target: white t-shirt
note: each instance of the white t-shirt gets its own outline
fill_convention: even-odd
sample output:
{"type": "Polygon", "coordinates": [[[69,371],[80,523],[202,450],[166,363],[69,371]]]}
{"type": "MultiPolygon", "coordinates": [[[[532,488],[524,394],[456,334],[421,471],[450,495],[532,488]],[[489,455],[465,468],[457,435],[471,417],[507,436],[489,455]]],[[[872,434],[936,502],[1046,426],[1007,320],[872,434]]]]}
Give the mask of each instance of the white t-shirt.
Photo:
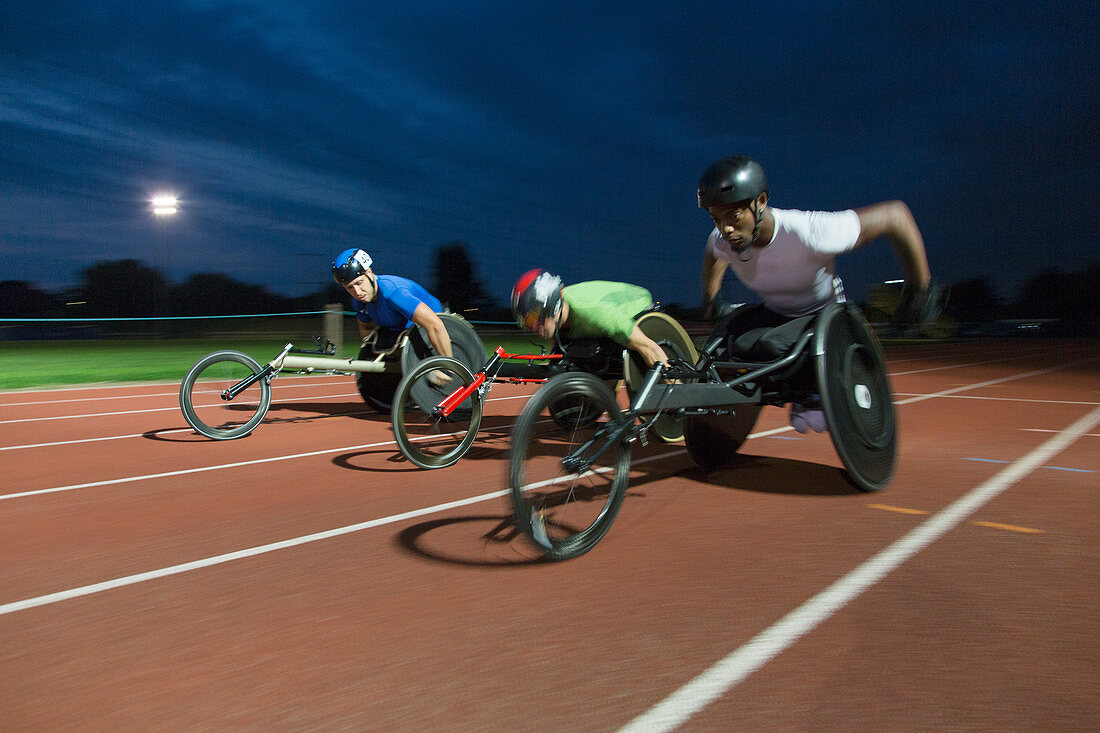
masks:
{"type": "Polygon", "coordinates": [[[853,210],[834,212],[769,209],[775,220],[775,233],[766,247],[753,247],[741,256],[749,258],[743,262],[715,228],[708,237],[707,246],[717,258],[726,260],[743,284],[758,294],[768,308],[786,316],[802,316],[817,312],[831,301],[844,301],[842,281],[834,272],[835,255],[852,250],[860,233],[859,217],[853,210]]]}

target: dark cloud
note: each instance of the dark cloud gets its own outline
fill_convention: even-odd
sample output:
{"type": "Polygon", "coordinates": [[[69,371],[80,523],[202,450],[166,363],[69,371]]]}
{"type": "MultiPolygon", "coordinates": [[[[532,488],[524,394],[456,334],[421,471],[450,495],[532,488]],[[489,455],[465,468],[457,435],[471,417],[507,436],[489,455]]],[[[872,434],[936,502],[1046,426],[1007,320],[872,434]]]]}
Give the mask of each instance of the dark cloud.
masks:
{"type": "MultiPolygon", "coordinates": [[[[639,281],[664,300],[695,301],[706,218],[693,207],[697,173],[717,156],[745,150],[766,164],[776,206],[837,209],[895,197],[908,201],[924,231],[936,273],[948,281],[985,276],[1005,291],[1041,268],[1078,266],[1082,249],[1095,250],[1097,108],[1096,12],[1082,2],[1042,8],[1016,1],[986,11],[953,3],[805,3],[754,8],[722,3],[634,4],[596,2],[564,8],[531,3],[419,3],[391,9],[354,3],[194,2],[15,3],[3,8],[0,36],[0,279],[23,279],[53,288],[77,282],[79,271],[96,260],[135,257],[166,270],[174,281],[198,271],[219,271],[293,295],[325,280],[328,257],[347,245],[367,246],[384,269],[427,281],[431,254],[441,243],[466,241],[487,284],[502,298],[515,274],[535,264],[557,269],[569,280],[598,277],[639,281]],[[184,205],[174,221],[153,221],[147,197],[160,188],[178,192],[184,205]]],[[[855,253],[840,266],[851,289],[899,273],[886,246],[855,253]]]]}

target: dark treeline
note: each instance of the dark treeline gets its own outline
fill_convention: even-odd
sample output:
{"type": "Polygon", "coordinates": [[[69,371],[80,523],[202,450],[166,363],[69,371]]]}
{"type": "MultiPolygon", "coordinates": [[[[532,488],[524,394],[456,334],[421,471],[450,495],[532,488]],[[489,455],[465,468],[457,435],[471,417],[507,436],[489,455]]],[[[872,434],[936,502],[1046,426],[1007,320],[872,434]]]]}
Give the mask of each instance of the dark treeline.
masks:
{"type": "MultiPolygon", "coordinates": [[[[329,303],[349,304],[345,291],[334,283],[312,294],[294,298],[277,295],[258,285],[245,283],[218,273],[195,274],[180,284],[169,284],[163,274],[135,259],[96,263],[82,272],[81,286],[66,292],[46,292],[25,281],[0,281],[0,318],[115,318],[161,316],[207,316],[320,311],[329,303]]],[[[1077,271],[1045,270],[1028,279],[1013,297],[1002,300],[986,280],[974,279],[951,284],[946,317],[961,328],[1021,319],[1043,319],[1055,324],[1043,330],[1061,335],[1100,336],[1100,261],[1092,261],[1077,271]]],[[[428,287],[452,309],[472,320],[501,321],[509,319],[508,309],[486,293],[465,247],[460,241],[437,248],[432,265],[433,282],[428,287]]],[[[670,303],[666,307],[673,315],[686,321],[696,320],[699,312],[670,303]]],[[[873,303],[868,309],[871,320],[876,320],[873,303]]]]}
{"type": "MultiPolygon", "coordinates": [[[[98,262],[82,271],[80,286],[61,292],[47,292],[23,281],[0,281],[0,318],[111,318],[238,315],[321,311],[327,304],[338,303],[350,308],[349,295],[333,281],[317,292],[294,298],[275,294],[261,286],[243,282],[219,273],[195,273],[180,284],[170,284],[162,273],[137,259],[98,262]]],[[[433,282],[427,285],[452,311],[462,313],[472,320],[507,319],[507,310],[487,294],[462,243],[456,242],[437,248],[433,262],[433,282]]]]}
{"type": "Polygon", "coordinates": [[[161,273],[136,260],[129,259],[97,263],[83,271],[81,284],[77,288],[61,292],[45,292],[21,281],[0,281],[0,317],[79,318],[110,318],[168,316],[234,315],[319,310],[328,302],[339,302],[342,292],[333,284],[334,293],[320,292],[298,298],[289,298],[272,293],[261,286],[245,283],[221,274],[207,273],[193,275],[180,284],[170,285],[161,273]]]}

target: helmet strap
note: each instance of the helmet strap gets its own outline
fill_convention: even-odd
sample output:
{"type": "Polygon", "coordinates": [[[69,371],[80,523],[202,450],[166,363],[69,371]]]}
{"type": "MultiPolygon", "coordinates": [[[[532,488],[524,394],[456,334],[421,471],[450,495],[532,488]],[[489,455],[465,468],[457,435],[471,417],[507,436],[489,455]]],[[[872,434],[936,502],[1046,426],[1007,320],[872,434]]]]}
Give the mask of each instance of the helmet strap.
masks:
{"type": "Polygon", "coordinates": [[[752,236],[749,243],[743,247],[736,250],[740,261],[745,262],[749,261],[752,255],[752,251],[757,240],[762,223],[764,219],[764,208],[755,199],[750,208],[754,216],[754,226],[752,236]],[[748,252],[748,257],[741,256],[748,252]]]}

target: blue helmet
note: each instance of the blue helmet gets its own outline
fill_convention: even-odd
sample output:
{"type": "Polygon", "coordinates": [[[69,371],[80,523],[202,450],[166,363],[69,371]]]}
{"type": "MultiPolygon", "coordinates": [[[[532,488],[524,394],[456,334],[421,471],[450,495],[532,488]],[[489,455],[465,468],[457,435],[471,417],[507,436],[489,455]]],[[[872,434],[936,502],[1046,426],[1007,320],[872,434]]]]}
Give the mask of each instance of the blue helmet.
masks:
{"type": "Polygon", "coordinates": [[[341,285],[346,285],[365,273],[372,266],[372,259],[365,251],[355,248],[350,248],[339,253],[334,260],[332,269],[334,280],[341,285]]]}

